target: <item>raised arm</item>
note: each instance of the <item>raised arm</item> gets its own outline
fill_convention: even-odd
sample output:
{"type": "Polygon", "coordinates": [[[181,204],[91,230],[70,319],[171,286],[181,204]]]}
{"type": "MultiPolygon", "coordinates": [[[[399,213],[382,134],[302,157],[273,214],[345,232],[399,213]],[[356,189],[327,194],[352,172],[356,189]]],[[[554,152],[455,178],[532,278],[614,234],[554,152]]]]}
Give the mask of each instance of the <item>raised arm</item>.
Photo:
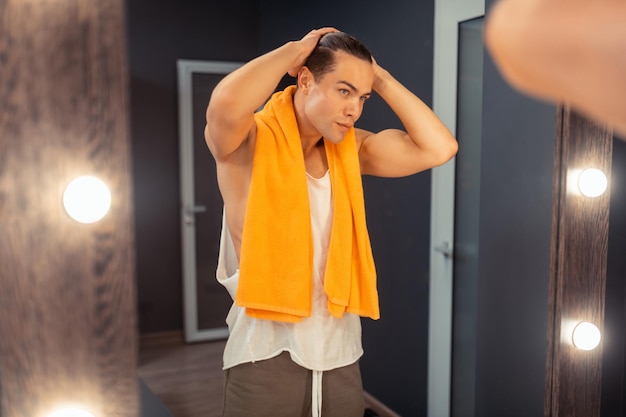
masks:
{"type": "Polygon", "coordinates": [[[254,127],[254,113],[267,99],[271,95],[283,76],[287,73],[295,75],[315,46],[322,35],[337,30],[331,27],[310,31],[306,36],[299,41],[292,41],[249,62],[226,76],[213,90],[206,114],[207,124],[205,130],[205,138],[208,146],[215,158],[219,160],[225,158],[239,148],[249,137],[250,133],[254,127]]]}
{"type": "Polygon", "coordinates": [[[361,170],[363,174],[387,177],[397,177],[409,175],[444,164],[456,154],[458,147],[456,140],[448,129],[428,106],[374,61],[373,65],[375,77],[373,88],[383,99],[400,119],[406,131],[394,129],[387,129],[375,134],[370,132],[362,131],[357,132],[361,142],[360,152],[361,170]]]}
{"type": "Polygon", "coordinates": [[[626,2],[619,0],[501,0],[488,12],[485,30],[485,40],[487,48],[504,77],[512,86],[529,95],[552,102],[569,104],[593,119],[613,126],[616,131],[626,134],[626,2]]]}

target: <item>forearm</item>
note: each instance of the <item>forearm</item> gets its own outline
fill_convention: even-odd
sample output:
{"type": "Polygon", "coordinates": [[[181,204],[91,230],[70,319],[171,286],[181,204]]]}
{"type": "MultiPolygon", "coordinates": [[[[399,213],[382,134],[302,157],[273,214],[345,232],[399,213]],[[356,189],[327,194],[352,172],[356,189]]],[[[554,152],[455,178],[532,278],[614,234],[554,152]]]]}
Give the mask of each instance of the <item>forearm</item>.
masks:
{"type": "Polygon", "coordinates": [[[214,111],[219,112],[220,116],[233,118],[235,120],[251,116],[267,99],[273,92],[284,75],[301,61],[305,52],[296,42],[289,42],[280,47],[254,59],[226,76],[214,89],[209,106],[209,112],[214,111]]]}
{"type": "Polygon", "coordinates": [[[513,86],[525,93],[550,101],[567,103],[597,120],[612,124],[619,130],[626,130],[626,42],[626,2],[619,0],[500,0],[488,14],[485,31],[486,46],[503,75],[513,86]]]}
{"type": "Polygon", "coordinates": [[[377,68],[374,89],[383,99],[398,117],[402,123],[407,133],[414,144],[423,151],[441,160],[446,161],[457,152],[457,142],[449,130],[431,109],[420,99],[398,81],[387,71],[379,67],[377,68]]]}
{"type": "Polygon", "coordinates": [[[566,76],[566,70],[573,71],[577,70],[576,63],[582,58],[580,54],[584,48],[580,40],[590,35],[580,26],[580,12],[572,13],[572,7],[577,9],[582,5],[576,0],[570,0],[571,6],[561,0],[500,0],[488,13],[485,30],[485,42],[488,50],[505,78],[514,86],[528,93],[555,100],[563,100],[568,92],[566,76]],[[577,13],[579,22],[576,22],[577,13]]]}
{"type": "Polygon", "coordinates": [[[211,152],[217,159],[226,158],[241,147],[254,132],[254,113],[268,98],[274,91],[279,82],[286,73],[295,77],[322,35],[338,30],[331,28],[322,28],[311,31],[299,41],[290,42],[251,61],[225,77],[214,89],[206,113],[207,124],[205,128],[205,138],[211,152]]]}

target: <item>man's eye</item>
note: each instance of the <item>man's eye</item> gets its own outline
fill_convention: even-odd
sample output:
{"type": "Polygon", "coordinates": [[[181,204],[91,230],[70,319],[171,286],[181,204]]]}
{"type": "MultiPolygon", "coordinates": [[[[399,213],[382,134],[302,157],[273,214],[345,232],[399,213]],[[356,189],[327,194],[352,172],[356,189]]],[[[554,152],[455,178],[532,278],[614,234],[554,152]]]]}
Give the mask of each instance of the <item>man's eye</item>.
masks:
{"type": "Polygon", "coordinates": [[[363,102],[367,101],[370,97],[368,96],[363,96],[359,98],[361,99],[360,100],[363,102]]]}
{"type": "Polygon", "coordinates": [[[349,90],[345,89],[341,89],[339,90],[340,94],[344,95],[348,95],[349,94],[349,90]]]}

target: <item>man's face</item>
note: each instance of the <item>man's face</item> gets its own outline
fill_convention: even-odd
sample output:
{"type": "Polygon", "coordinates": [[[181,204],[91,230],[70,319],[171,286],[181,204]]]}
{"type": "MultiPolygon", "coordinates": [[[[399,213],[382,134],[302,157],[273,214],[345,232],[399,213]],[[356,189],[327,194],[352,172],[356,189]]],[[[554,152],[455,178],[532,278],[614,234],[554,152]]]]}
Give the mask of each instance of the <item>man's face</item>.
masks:
{"type": "Polygon", "coordinates": [[[335,53],[335,66],[334,70],[323,75],[320,79],[313,82],[308,90],[306,97],[304,111],[307,121],[324,137],[335,144],[342,141],[345,135],[358,119],[362,113],[364,102],[370,97],[374,78],[373,68],[371,63],[341,51],[335,53]]]}

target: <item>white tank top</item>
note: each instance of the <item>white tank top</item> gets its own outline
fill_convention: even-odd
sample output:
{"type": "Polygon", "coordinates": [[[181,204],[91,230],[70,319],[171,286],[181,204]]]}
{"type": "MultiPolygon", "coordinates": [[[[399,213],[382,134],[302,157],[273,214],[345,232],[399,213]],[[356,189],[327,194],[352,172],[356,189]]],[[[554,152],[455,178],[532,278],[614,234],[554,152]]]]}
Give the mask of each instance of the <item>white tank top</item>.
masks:
{"type": "MultiPolygon", "coordinates": [[[[287,323],[251,318],[245,314],[245,309],[233,304],[226,320],[229,328],[229,336],[224,353],[224,370],[239,364],[272,358],[284,351],[289,352],[293,361],[301,366],[314,371],[326,371],[354,363],[363,355],[360,317],[346,312],[341,319],[330,315],[327,306],[327,299],[323,287],[323,277],[332,221],[332,200],[330,176],[328,172],[321,178],[317,179],[307,174],[307,179],[311,209],[311,220],[314,249],[313,294],[312,315],[298,323],[287,323]]],[[[234,300],[239,276],[238,262],[224,215],[217,272],[217,280],[226,287],[234,300]]]]}

